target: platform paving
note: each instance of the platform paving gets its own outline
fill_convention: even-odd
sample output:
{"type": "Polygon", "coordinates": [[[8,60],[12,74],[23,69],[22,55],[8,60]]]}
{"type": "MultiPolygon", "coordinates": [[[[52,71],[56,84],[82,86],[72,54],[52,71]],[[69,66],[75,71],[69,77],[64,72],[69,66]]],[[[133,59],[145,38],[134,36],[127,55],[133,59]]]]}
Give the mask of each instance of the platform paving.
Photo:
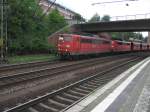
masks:
{"type": "Polygon", "coordinates": [[[71,108],[66,111],[67,112],[150,112],[150,57],[144,60],[136,65],[132,67],[126,71],[104,86],[96,90],[86,98],[71,108]]]}

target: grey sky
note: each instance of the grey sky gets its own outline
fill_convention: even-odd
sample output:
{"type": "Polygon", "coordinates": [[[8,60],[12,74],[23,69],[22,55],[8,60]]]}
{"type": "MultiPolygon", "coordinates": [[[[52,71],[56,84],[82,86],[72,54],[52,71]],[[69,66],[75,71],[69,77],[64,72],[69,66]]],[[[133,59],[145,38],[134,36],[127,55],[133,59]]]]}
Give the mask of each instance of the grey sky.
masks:
{"type": "MultiPolygon", "coordinates": [[[[133,1],[129,1],[114,3],[109,4],[97,5],[92,6],[91,4],[93,3],[102,2],[119,1],[123,1],[121,0],[56,0],[57,2],[58,3],[82,15],[84,18],[89,19],[96,13],[98,13],[100,16],[101,17],[106,14],[110,15],[111,17],[118,16],[133,15],[138,14],[142,14],[149,13],[147,16],[147,18],[150,18],[150,4],[150,0],[143,0],[133,1]],[[129,5],[130,6],[126,6],[127,2],[129,5]]],[[[145,16],[143,15],[138,15],[136,18],[145,18],[145,16]]],[[[135,17],[133,16],[129,16],[126,18],[130,19],[134,19],[135,17]]],[[[125,19],[125,17],[123,18],[119,18],[121,19],[125,19]]]]}
{"type": "MultiPolygon", "coordinates": [[[[89,19],[96,13],[97,13],[101,16],[103,16],[105,14],[109,14],[111,16],[119,16],[130,15],[137,14],[150,13],[150,4],[150,0],[146,0],[130,1],[123,2],[117,3],[113,3],[109,4],[97,5],[93,6],[90,4],[98,2],[115,1],[122,1],[120,0],[57,0],[57,3],[62,4],[64,6],[68,7],[68,8],[73,10],[74,11],[79,13],[84,17],[87,19],[89,19]],[[130,6],[126,6],[126,3],[130,4],[128,5],[130,6]]],[[[150,18],[150,14],[148,15],[150,18]]]]}

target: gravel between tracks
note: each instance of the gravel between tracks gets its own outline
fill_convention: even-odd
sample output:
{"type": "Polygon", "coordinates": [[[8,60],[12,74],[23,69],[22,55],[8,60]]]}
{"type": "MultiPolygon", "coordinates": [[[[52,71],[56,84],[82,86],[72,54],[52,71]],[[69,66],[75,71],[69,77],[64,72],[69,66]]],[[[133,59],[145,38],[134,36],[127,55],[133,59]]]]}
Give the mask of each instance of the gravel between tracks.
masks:
{"type": "MultiPolygon", "coordinates": [[[[96,60],[94,59],[90,59],[88,60],[69,61],[47,61],[32,63],[16,64],[12,65],[2,66],[0,68],[0,77],[5,76],[14,75],[19,73],[28,72],[29,72],[42,69],[56,67],[62,66],[68,64],[72,64],[84,62],[89,61],[96,60]]],[[[110,58],[115,57],[113,58],[122,56],[124,55],[118,55],[116,56],[112,56],[97,58],[95,59],[103,59],[110,58]]]]}
{"type": "Polygon", "coordinates": [[[95,65],[95,66],[82,69],[77,70],[63,74],[59,75],[60,76],[55,76],[48,78],[36,81],[31,82],[33,83],[28,83],[20,85],[10,89],[5,89],[7,90],[0,91],[0,108],[6,107],[10,107],[8,106],[13,105],[19,102],[24,102],[28,100],[28,99],[35,98],[35,96],[38,96],[43,94],[44,93],[49,92],[53,90],[57,89],[61,87],[74,82],[88,76],[92,73],[105,69],[110,66],[112,65],[110,64],[115,62],[113,61],[114,62],[105,63],[102,65],[95,65]]]}

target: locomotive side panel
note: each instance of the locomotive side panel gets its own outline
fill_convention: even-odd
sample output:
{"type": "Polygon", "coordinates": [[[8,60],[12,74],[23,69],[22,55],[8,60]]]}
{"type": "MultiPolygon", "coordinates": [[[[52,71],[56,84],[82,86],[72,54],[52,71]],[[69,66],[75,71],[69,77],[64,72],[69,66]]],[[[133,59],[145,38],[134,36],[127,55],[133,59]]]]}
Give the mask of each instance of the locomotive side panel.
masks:
{"type": "Polygon", "coordinates": [[[70,56],[85,55],[101,53],[112,52],[119,52],[132,51],[136,51],[145,50],[149,49],[149,45],[143,43],[143,44],[136,42],[129,42],[117,40],[111,40],[103,38],[98,37],[94,35],[92,36],[86,36],[74,34],[62,34],[58,36],[58,53],[62,56],[70,56]]]}
{"type": "Polygon", "coordinates": [[[80,52],[82,54],[88,54],[92,53],[92,39],[91,39],[84,37],[81,36],[81,42],[80,40],[81,45],[80,52]]]}
{"type": "Polygon", "coordinates": [[[133,46],[133,50],[136,51],[140,51],[141,50],[140,43],[135,42],[137,43],[135,43],[134,41],[133,46]]]}

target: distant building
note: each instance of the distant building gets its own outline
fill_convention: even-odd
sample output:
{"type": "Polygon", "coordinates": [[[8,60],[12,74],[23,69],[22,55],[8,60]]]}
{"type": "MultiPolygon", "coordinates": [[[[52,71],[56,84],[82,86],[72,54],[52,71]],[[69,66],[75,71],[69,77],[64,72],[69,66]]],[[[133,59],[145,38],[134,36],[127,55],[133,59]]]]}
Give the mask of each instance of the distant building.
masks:
{"type": "Polygon", "coordinates": [[[69,24],[73,24],[77,23],[76,19],[75,21],[74,18],[77,13],[61,5],[56,3],[54,3],[54,5],[52,1],[48,0],[40,0],[39,4],[43,10],[43,12],[48,14],[49,13],[54,9],[57,8],[61,15],[64,16],[64,17],[67,21],[69,24]],[[50,5],[53,4],[52,7],[50,8],[48,7],[52,6],[50,5]]]}

